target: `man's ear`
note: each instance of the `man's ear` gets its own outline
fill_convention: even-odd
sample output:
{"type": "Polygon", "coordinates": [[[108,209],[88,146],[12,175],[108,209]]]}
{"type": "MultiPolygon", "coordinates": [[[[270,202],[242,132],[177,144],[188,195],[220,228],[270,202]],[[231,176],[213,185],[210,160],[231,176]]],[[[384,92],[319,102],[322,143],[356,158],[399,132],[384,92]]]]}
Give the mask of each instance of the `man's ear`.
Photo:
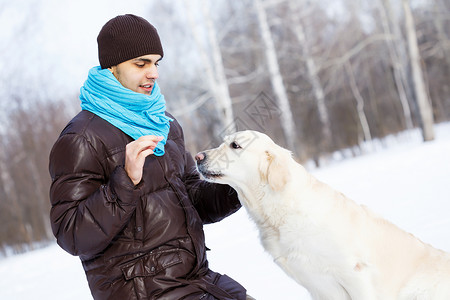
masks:
{"type": "Polygon", "coordinates": [[[116,77],[116,66],[112,66],[107,69],[116,77]]]}
{"type": "Polygon", "coordinates": [[[281,190],[286,184],[290,180],[291,176],[288,166],[291,155],[289,151],[277,147],[276,149],[266,150],[265,155],[262,160],[260,164],[260,175],[262,181],[268,183],[271,188],[275,191],[281,190]]]}

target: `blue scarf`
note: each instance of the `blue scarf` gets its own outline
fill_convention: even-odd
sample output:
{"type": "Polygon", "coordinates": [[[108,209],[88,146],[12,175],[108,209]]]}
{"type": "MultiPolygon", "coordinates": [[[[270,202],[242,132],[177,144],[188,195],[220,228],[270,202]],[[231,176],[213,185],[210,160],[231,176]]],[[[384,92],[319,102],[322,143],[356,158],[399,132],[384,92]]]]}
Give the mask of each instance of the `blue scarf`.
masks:
{"type": "Polygon", "coordinates": [[[104,119],[130,136],[135,139],[145,135],[150,135],[163,136],[163,140],[159,142],[154,150],[154,154],[158,156],[164,155],[164,146],[166,143],[170,127],[169,122],[173,120],[165,115],[166,106],[164,97],[160,92],[160,88],[155,81],[151,95],[147,95],[135,92],[124,87],[114,76],[108,69],[103,69],[99,66],[90,69],[88,77],[80,91],[81,108],[91,112],[104,119]]]}

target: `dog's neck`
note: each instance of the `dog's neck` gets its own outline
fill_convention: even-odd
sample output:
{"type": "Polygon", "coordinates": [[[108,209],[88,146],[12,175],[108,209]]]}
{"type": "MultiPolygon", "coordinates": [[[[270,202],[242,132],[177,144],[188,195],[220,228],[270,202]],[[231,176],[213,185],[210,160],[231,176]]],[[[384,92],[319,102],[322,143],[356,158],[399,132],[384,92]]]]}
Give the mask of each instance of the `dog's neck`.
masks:
{"type": "Polygon", "coordinates": [[[251,209],[258,204],[265,195],[265,189],[261,185],[257,188],[252,188],[252,186],[251,185],[247,185],[243,187],[234,187],[235,189],[238,193],[239,199],[244,206],[248,209],[249,208],[251,209]]]}
{"type": "Polygon", "coordinates": [[[280,221],[280,219],[273,216],[274,208],[268,209],[267,205],[264,200],[266,196],[270,196],[272,192],[268,184],[258,183],[260,184],[254,184],[258,187],[252,187],[251,185],[247,185],[243,188],[235,187],[235,188],[238,193],[239,199],[242,205],[246,208],[247,212],[253,221],[258,224],[263,224],[266,226],[273,223],[277,220],[280,221]]]}

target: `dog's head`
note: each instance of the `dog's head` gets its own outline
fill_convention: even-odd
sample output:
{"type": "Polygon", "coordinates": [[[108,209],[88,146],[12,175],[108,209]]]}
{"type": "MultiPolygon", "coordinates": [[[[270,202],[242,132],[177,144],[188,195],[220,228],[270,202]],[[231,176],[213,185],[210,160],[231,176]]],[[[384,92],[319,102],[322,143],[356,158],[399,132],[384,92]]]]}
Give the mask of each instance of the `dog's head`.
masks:
{"type": "Polygon", "coordinates": [[[259,132],[247,130],[248,131],[241,131],[225,137],[223,143],[217,148],[201,152],[196,155],[197,167],[199,171],[207,180],[227,184],[241,189],[246,186],[258,184],[267,184],[274,190],[281,190],[289,180],[290,174],[288,166],[291,159],[291,153],[287,150],[277,145],[266,135],[259,132]]]}

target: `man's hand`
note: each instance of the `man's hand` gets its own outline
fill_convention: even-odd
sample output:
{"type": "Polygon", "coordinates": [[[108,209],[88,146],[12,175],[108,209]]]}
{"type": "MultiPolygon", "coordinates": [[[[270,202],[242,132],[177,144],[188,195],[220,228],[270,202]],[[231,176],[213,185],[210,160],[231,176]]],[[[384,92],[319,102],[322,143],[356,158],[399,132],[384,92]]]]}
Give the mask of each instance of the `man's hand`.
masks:
{"type": "Polygon", "coordinates": [[[164,138],[162,136],[146,135],[148,136],[143,136],[136,140],[126,145],[125,164],[125,170],[135,186],[140,182],[142,178],[144,162],[146,157],[154,153],[155,146],[164,138]]]}

